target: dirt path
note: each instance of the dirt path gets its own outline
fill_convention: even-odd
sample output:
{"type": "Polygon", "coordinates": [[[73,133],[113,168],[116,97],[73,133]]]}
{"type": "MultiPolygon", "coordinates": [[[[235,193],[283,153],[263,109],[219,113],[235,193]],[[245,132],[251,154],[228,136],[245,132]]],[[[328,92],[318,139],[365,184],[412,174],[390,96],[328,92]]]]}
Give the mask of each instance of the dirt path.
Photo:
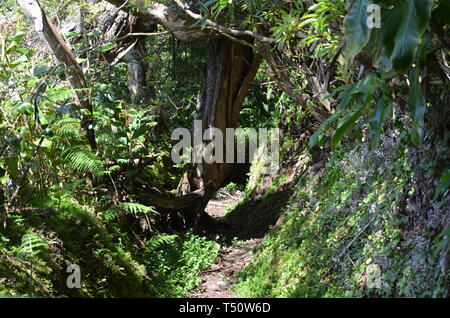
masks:
{"type": "Polygon", "coordinates": [[[234,274],[245,267],[250,260],[249,251],[262,240],[260,239],[253,239],[244,242],[240,242],[224,249],[215,264],[209,269],[201,273],[202,283],[198,286],[197,291],[192,293],[191,297],[196,298],[231,298],[235,297],[230,289],[237,282],[234,278],[234,274]]]}
{"type": "MultiPolygon", "coordinates": [[[[202,282],[191,294],[190,297],[195,298],[231,298],[235,297],[230,289],[236,282],[234,274],[244,268],[251,260],[251,255],[248,253],[263,239],[250,239],[245,241],[238,241],[223,249],[217,261],[207,270],[203,271],[200,275],[202,282]]],[[[208,214],[216,219],[221,219],[225,216],[227,207],[240,200],[242,194],[238,193],[232,196],[225,194],[218,199],[210,201],[206,209],[208,214]]]]}

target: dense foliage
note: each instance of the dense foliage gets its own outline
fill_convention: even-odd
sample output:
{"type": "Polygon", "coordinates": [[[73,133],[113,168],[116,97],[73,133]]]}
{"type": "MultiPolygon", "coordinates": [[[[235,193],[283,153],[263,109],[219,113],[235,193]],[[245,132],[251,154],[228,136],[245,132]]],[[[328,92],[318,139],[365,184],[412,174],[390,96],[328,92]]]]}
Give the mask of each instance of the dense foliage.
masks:
{"type": "MultiPolygon", "coordinates": [[[[262,214],[285,185],[290,188],[290,194],[278,212],[286,217],[283,225],[274,229],[260,247],[255,262],[239,274],[238,295],[254,297],[448,297],[450,203],[449,110],[450,100],[449,5],[447,0],[391,0],[237,1],[192,1],[190,8],[202,16],[198,21],[189,21],[189,27],[207,30],[209,21],[262,35],[273,40],[269,43],[242,37],[264,59],[241,107],[239,126],[282,128],[282,168],[279,176],[261,176],[257,162],[252,165],[242,201],[229,209],[231,214],[250,202],[260,202],[262,214]],[[382,288],[365,289],[368,265],[375,263],[382,268],[382,288]],[[381,27],[370,27],[366,22],[373,18],[366,7],[379,5],[381,27]]],[[[178,127],[190,127],[197,114],[208,49],[206,42],[186,43],[155,25],[151,31],[160,35],[139,38],[144,69],[144,97],[134,98],[129,86],[131,57],[122,49],[131,43],[106,38],[104,13],[113,6],[104,1],[61,1],[57,7],[52,1],[40,1],[42,8],[58,27],[84,73],[93,113],[79,107],[65,68],[47,51],[45,43],[37,37],[14,0],[0,4],[0,295],[118,297],[181,297],[199,283],[198,272],[213,264],[220,252],[222,240],[194,232],[180,224],[179,212],[157,207],[144,195],[149,189],[172,195],[188,165],[171,162],[171,132],[178,127]],[[65,268],[74,262],[83,268],[82,289],[67,289],[65,268]],[[86,138],[83,123],[88,116],[95,118],[92,126],[98,145],[94,150],[86,138]]],[[[160,1],[175,8],[174,1],[160,1]]],[[[227,187],[234,192],[234,182],[227,187]]]]}

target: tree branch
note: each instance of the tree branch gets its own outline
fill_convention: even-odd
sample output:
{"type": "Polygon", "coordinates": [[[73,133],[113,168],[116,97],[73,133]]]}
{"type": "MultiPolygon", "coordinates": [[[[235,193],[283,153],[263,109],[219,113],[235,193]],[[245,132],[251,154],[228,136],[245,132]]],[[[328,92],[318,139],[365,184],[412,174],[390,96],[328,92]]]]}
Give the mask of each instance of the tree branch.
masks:
{"type": "Polygon", "coordinates": [[[81,54],[87,51],[93,50],[99,46],[112,42],[119,42],[125,40],[129,38],[138,37],[148,37],[165,35],[170,34],[168,30],[163,32],[145,33],[136,33],[138,32],[133,33],[129,33],[123,36],[115,38],[102,41],[99,42],[94,45],[84,49],[77,51],[77,55],[81,54]]]}
{"type": "Polygon", "coordinates": [[[165,5],[156,3],[147,6],[139,5],[143,1],[135,0],[105,0],[108,2],[120,8],[129,14],[136,16],[146,21],[150,21],[161,25],[170,31],[179,39],[186,42],[194,42],[207,39],[212,33],[198,28],[192,28],[190,22],[188,21],[175,10],[165,5]]]}
{"type": "Polygon", "coordinates": [[[143,187],[146,189],[144,198],[147,204],[155,206],[161,208],[165,208],[173,210],[177,210],[182,209],[193,206],[198,201],[205,196],[205,189],[200,189],[181,196],[171,196],[165,195],[160,192],[156,189],[151,187],[148,183],[138,178],[134,181],[141,187],[143,187]]]}
{"type": "Polygon", "coordinates": [[[276,39],[263,36],[254,32],[247,30],[237,30],[222,26],[208,19],[206,19],[201,15],[193,12],[187,7],[179,0],[174,0],[179,7],[189,16],[194,19],[197,20],[205,19],[205,24],[207,28],[210,28],[219,32],[225,35],[226,34],[235,37],[251,37],[260,42],[274,44],[276,41],[276,39]]]}
{"type": "Polygon", "coordinates": [[[80,66],[77,62],[71,50],[62,37],[56,28],[47,17],[37,0],[19,0],[19,4],[35,29],[46,42],[57,59],[65,68],[68,75],[68,80],[75,91],[77,102],[80,107],[87,110],[90,114],[82,123],[83,128],[86,132],[89,143],[92,149],[96,149],[97,145],[93,128],[93,111],[91,102],[88,94],[86,81],[82,70],[80,66]]]}
{"type": "Polygon", "coordinates": [[[189,18],[196,22],[205,18],[205,30],[198,27],[192,27],[192,21],[188,21],[185,16],[181,16],[177,11],[165,5],[158,3],[143,7],[138,0],[105,0],[108,2],[120,8],[128,13],[139,17],[145,20],[160,24],[166,28],[182,41],[192,42],[206,39],[214,35],[220,34],[232,40],[254,48],[252,44],[240,39],[250,37],[260,42],[274,44],[277,40],[256,33],[248,30],[236,30],[220,25],[193,12],[179,0],[173,0],[185,14],[189,18]]]}

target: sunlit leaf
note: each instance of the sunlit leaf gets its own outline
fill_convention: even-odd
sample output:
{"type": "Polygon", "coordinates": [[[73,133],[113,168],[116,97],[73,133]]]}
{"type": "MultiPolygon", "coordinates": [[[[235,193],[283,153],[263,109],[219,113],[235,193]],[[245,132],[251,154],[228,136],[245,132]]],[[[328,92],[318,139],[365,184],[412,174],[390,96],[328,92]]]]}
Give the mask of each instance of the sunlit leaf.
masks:
{"type": "Polygon", "coordinates": [[[112,50],[115,46],[116,45],[112,42],[110,42],[106,44],[101,46],[100,49],[101,52],[106,52],[112,50]]]}

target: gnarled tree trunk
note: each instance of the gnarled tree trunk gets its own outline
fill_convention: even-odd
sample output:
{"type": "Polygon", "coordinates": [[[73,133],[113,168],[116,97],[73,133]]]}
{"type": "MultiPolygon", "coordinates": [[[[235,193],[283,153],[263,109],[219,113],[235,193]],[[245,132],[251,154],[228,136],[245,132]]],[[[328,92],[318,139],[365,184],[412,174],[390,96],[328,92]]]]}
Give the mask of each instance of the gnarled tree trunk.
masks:
{"type": "MultiPolygon", "coordinates": [[[[156,3],[148,5],[141,1],[135,0],[106,0],[110,3],[139,19],[146,26],[161,25],[171,32],[179,39],[187,42],[208,41],[208,53],[205,74],[205,79],[198,107],[197,120],[202,120],[203,132],[209,128],[217,128],[223,133],[224,150],[227,144],[226,128],[236,128],[244,99],[257,72],[261,61],[261,56],[253,51],[253,40],[272,43],[275,39],[269,39],[249,31],[239,31],[220,26],[211,21],[207,20],[205,29],[191,26],[199,19],[199,15],[192,12],[179,1],[175,1],[179,8],[156,3]]],[[[150,200],[157,205],[174,209],[184,209],[186,217],[195,224],[198,220],[212,194],[221,186],[229,175],[233,165],[229,163],[194,163],[187,173],[185,178],[186,182],[179,187],[181,196],[170,201],[157,193],[150,194],[150,200]]],[[[48,25],[48,19],[39,19],[44,22],[45,35],[49,34],[52,38],[47,40],[51,45],[57,58],[64,62],[71,72],[72,78],[77,79],[79,83],[71,83],[77,88],[85,87],[84,78],[80,68],[67,46],[57,35],[54,28],[48,25]]],[[[138,65],[130,65],[130,90],[139,98],[139,89],[142,85],[143,71],[138,65]]],[[[40,8],[36,0],[21,0],[25,8],[29,3],[33,3],[40,8]]],[[[87,98],[79,98],[81,103],[86,103],[85,107],[91,110],[87,98]]],[[[194,152],[200,152],[205,144],[201,144],[194,147],[194,152]]],[[[140,57],[137,56],[135,64],[139,64],[140,57]]],[[[132,46],[130,50],[123,51],[128,53],[136,47],[132,46]]],[[[133,63],[133,55],[129,54],[130,59],[133,63]]]]}
{"type": "MultiPolygon", "coordinates": [[[[226,149],[227,140],[226,128],[236,128],[244,99],[257,72],[261,61],[260,55],[254,53],[252,48],[225,38],[209,41],[205,77],[199,103],[199,109],[196,118],[202,122],[202,133],[209,128],[217,128],[222,132],[224,145],[222,149],[226,149]]],[[[192,206],[185,209],[185,214],[190,218],[194,219],[194,223],[198,220],[213,193],[221,187],[232,169],[232,164],[224,162],[225,163],[196,163],[188,170],[184,185],[178,188],[181,195],[202,189],[202,197],[192,206]]],[[[205,145],[204,142],[198,145],[194,145],[194,152],[200,153],[205,145]]]]}

